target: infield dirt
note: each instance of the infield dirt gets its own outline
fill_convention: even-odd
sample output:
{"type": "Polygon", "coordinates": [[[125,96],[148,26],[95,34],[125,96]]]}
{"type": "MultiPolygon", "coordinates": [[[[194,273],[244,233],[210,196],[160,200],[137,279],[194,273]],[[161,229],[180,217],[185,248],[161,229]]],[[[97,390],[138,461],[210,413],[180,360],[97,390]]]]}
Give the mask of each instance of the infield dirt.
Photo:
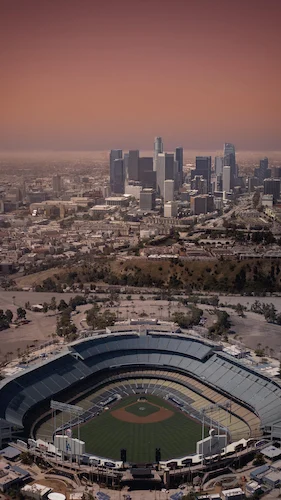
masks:
{"type": "MultiPolygon", "coordinates": [[[[146,416],[138,416],[125,410],[128,407],[132,405],[128,405],[128,406],[112,411],[111,414],[114,417],[122,421],[132,423],[147,424],[151,423],[155,423],[163,421],[173,416],[174,412],[166,408],[161,407],[157,407],[159,410],[156,412],[146,416]]],[[[156,406],[151,403],[152,406],[156,406]]]]}

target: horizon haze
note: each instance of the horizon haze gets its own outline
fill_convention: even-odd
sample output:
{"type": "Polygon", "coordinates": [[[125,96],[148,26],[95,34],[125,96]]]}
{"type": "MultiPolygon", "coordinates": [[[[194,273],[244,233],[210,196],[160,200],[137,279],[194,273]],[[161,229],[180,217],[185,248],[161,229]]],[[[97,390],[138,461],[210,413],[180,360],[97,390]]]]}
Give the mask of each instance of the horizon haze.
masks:
{"type": "Polygon", "coordinates": [[[154,136],[161,135],[168,150],[180,145],[191,150],[220,150],[225,142],[234,143],[237,150],[281,151],[281,34],[279,24],[281,5],[280,0],[212,0],[133,0],[106,0],[102,2],[89,0],[26,0],[3,0],[0,9],[1,26],[0,35],[1,95],[0,150],[108,150],[112,148],[152,149],[154,136]]]}

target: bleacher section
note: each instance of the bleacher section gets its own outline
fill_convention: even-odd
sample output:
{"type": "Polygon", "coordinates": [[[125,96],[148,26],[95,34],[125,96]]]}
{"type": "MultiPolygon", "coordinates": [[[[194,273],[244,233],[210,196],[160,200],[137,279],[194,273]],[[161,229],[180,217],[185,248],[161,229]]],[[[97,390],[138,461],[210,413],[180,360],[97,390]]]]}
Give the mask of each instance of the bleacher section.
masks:
{"type": "MultiPolygon", "coordinates": [[[[112,376],[104,380],[109,384],[104,387],[97,389],[93,392],[79,401],[79,406],[85,410],[83,414],[79,417],[81,423],[96,417],[103,409],[102,403],[110,398],[120,395],[123,398],[133,395],[154,395],[167,400],[176,407],[192,417],[202,421],[203,416],[202,409],[210,406],[211,401],[195,392],[196,388],[188,388],[184,386],[185,381],[182,375],[159,371],[157,379],[151,371],[143,369],[135,372],[125,372],[112,376]],[[177,407],[174,400],[179,401],[181,405],[177,407]]],[[[231,408],[231,414],[226,407],[221,406],[203,414],[206,425],[221,429],[220,430],[221,435],[227,428],[227,432],[231,435],[232,441],[250,437],[251,433],[251,428],[247,422],[247,419],[253,417],[258,421],[257,417],[245,408],[243,416],[238,416],[237,412],[237,408],[231,408]]],[[[36,437],[44,439],[51,440],[54,431],[52,419],[43,423],[37,431],[36,437]]],[[[73,419],[70,423],[68,414],[59,413],[56,417],[56,425],[60,433],[63,426],[65,430],[78,424],[77,419],[73,419]]]]}
{"type": "Polygon", "coordinates": [[[76,385],[78,394],[78,384],[89,377],[98,376],[103,371],[108,374],[118,368],[127,369],[136,368],[150,370],[152,378],[159,376],[162,380],[165,372],[168,381],[173,374],[175,382],[182,384],[185,388],[185,395],[192,399],[201,397],[208,401],[220,404],[228,399],[232,399],[232,412],[238,418],[247,420],[251,430],[251,435],[258,433],[260,425],[268,427],[281,420],[281,387],[277,382],[248,367],[239,361],[221,352],[217,346],[189,336],[180,334],[154,331],[150,325],[151,332],[138,333],[133,325],[131,331],[118,332],[115,324],[114,331],[104,336],[98,335],[70,344],[68,353],[57,357],[0,382],[0,416],[15,425],[23,426],[26,413],[35,405],[47,399],[56,398],[59,393],[76,385]]]}

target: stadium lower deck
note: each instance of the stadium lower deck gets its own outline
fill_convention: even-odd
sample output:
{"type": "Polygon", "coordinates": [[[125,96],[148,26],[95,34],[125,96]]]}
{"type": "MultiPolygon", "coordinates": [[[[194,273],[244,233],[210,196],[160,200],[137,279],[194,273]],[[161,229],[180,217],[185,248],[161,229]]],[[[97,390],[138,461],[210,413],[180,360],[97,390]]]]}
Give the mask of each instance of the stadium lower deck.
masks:
{"type": "MultiPolygon", "coordinates": [[[[204,408],[204,419],[207,425],[219,428],[221,433],[226,430],[229,434],[232,441],[236,441],[243,438],[256,437],[260,436],[260,420],[253,412],[212,389],[202,383],[187,376],[167,371],[143,370],[127,371],[106,377],[104,381],[107,385],[89,392],[86,396],[84,396],[74,402],[86,411],[79,417],[81,423],[90,420],[103,410],[104,401],[113,400],[107,405],[112,408],[116,397],[125,398],[134,394],[139,395],[149,394],[168,400],[178,408],[197,420],[202,421],[204,408]]],[[[67,428],[77,425],[77,420],[70,421],[68,414],[61,413],[56,416],[55,422],[51,417],[37,428],[36,437],[47,440],[52,440],[53,433],[57,429],[67,428]]]]}
{"type": "MultiPolygon", "coordinates": [[[[226,428],[230,435],[232,441],[258,437],[265,431],[267,438],[281,441],[281,390],[280,381],[269,377],[259,372],[253,367],[222,352],[220,345],[189,335],[185,332],[172,332],[169,325],[156,325],[148,322],[139,328],[132,325],[116,325],[109,330],[97,332],[85,339],[81,339],[68,345],[63,353],[25,369],[15,375],[0,381],[0,417],[13,425],[22,429],[24,436],[28,437],[36,419],[49,410],[51,400],[74,402],[82,406],[85,411],[83,416],[86,420],[93,418],[102,401],[118,393],[122,397],[136,393],[150,394],[164,398],[172,397],[183,402],[180,409],[201,420],[205,408],[205,421],[210,420],[221,428],[226,428]]],[[[51,439],[54,429],[50,419],[43,422],[42,417],[36,435],[51,439]]],[[[56,427],[69,421],[69,415],[59,414],[56,418],[56,427]]]]}

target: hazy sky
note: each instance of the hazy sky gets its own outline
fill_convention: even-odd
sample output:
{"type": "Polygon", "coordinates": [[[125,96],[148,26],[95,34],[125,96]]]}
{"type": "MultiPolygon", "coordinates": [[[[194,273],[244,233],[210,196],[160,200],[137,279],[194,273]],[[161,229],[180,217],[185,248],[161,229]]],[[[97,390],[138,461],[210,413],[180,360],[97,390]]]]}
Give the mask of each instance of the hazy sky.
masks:
{"type": "Polygon", "coordinates": [[[234,142],[239,149],[281,150],[281,0],[0,0],[0,149],[105,149],[121,147],[151,149],[154,135],[162,135],[167,149],[180,145],[190,148],[218,148],[224,142],[234,142]]]}

